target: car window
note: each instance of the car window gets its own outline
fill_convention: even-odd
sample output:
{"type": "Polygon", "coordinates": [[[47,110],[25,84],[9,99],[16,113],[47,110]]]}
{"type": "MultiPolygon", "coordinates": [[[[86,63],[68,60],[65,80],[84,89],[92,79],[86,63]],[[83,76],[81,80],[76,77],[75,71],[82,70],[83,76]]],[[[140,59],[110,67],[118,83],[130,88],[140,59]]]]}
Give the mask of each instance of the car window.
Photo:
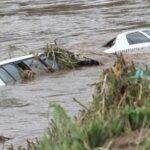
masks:
{"type": "Polygon", "coordinates": [[[50,68],[54,70],[58,70],[64,67],[63,66],[62,64],[57,62],[57,60],[54,60],[52,57],[52,56],[47,57],[46,55],[42,55],[40,56],[40,60],[42,60],[45,64],[47,67],[52,67],[50,68]]]}
{"type": "Polygon", "coordinates": [[[132,45],[132,44],[136,44],[150,42],[150,39],[146,37],[146,36],[139,32],[135,32],[127,34],[127,36],[126,36],[129,44],[132,45]]]}
{"type": "Polygon", "coordinates": [[[6,64],[8,65],[3,65],[3,68],[14,78],[17,82],[17,80],[21,80],[21,77],[19,69],[13,64],[6,64]]]}
{"type": "Polygon", "coordinates": [[[30,70],[30,67],[23,62],[21,61],[22,62],[17,62],[15,63],[17,66],[18,67],[22,70],[30,70]]]}
{"type": "Polygon", "coordinates": [[[38,60],[40,59],[33,58],[32,59],[24,60],[23,63],[27,65],[32,71],[37,72],[42,72],[45,68],[46,67],[42,64],[44,63],[40,63],[42,62],[38,60]]]}
{"type": "Polygon", "coordinates": [[[29,68],[34,65],[35,66],[36,65],[35,60],[31,58],[32,59],[23,60],[22,62],[28,66],[29,68]]]}
{"type": "Polygon", "coordinates": [[[143,32],[150,36],[150,30],[144,30],[143,32]]]}
{"type": "Polygon", "coordinates": [[[10,82],[14,82],[15,80],[2,68],[0,68],[0,78],[6,83],[10,82]]]}
{"type": "Polygon", "coordinates": [[[50,60],[46,55],[41,55],[40,58],[43,62],[44,61],[47,66],[52,66],[53,62],[51,58],[50,60]]]}

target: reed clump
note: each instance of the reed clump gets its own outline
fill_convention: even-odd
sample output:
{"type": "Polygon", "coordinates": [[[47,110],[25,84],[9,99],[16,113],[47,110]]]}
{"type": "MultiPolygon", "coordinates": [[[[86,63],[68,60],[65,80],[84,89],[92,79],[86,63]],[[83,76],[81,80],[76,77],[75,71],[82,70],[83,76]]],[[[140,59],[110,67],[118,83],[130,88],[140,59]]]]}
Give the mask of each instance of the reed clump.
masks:
{"type": "Polygon", "coordinates": [[[57,64],[58,64],[60,69],[64,68],[65,69],[73,69],[77,67],[78,65],[78,58],[79,57],[75,56],[75,54],[64,49],[58,46],[56,42],[53,44],[47,44],[47,45],[44,49],[45,52],[48,59],[52,61],[52,69],[54,65],[57,64]]]}
{"type": "MultiPolygon", "coordinates": [[[[95,83],[95,92],[93,95],[93,101],[88,105],[90,106],[85,106],[75,99],[83,108],[79,116],[78,116],[73,120],[67,115],[65,111],[60,105],[56,104],[49,105],[54,109],[53,113],[53,120],[51,120],[49,127],[42,140],[38,145],[37,149],[40,150],[105,150],[114,150],[118,149],[122,147],[127,150],[129,145],[134,149],[139,150],[146,150],[150,149],[150,87],[150,80],[149,76],[143,74],[137,75],[137,70],[134,64],[135,63],[129,64],[125,61],[122,55],[117,57],[117,59],[113,66],[103,71],[103,74],[98,83],[95,83]],[[137,135],[129,141],[121,145],[116,143],[116,138],[124,137],[132,133],[137,135]]],[[[31,150],[36,150],[34,149],[28,149],[31,150]]]]}

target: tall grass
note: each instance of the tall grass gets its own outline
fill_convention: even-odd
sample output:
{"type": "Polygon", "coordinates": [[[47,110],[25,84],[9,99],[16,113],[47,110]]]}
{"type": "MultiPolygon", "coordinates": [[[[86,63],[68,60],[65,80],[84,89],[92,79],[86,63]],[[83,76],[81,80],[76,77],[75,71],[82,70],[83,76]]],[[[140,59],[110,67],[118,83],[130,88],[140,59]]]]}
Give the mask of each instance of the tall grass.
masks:
{"type": "Polygon", "coordinates": [[[113,138],[118,136],[127,134],[128,132],[132,132],[145,128],[150,131],[150,93],[149,80],[138,78],[132,81],[129,77],[133,76],[136,70],[134,64],[127,65],[122,55],[121,57],[118,57],[117,61],[112,68],[107,69],[104,73],[101,81],[96,84],[96,91],[93,97],[93,101],[88,108],[84,109],[81,114],[75,121],[71,121],[63,109],[63,108],[58,105],[51,105],[54,110],[54,119],[51,126],[50,126],[47,138],[42,142],[41,150],[54,149],[76,150],[77,149],[87,150],[96,149],[107,145],[113,138]],[[48,147],[43,147],[46,145],[48,147]],[[44,142],[47,141],[47,144],[44,142]]]}
{"type": "Polygon", "coordinates": [[[95,84],[95,92],[93,95],[93,100],[88,106],[80,105],[83,106],[83,110],[80,115],[73,120],[67,115],[65,111],[60,105],[56,104],[51,104],[50,107],[54,110],[53,119],[50,124],[40,144],[35,144],[37,148],[29,149],[30,150],[36,150],[34,149],[43,150],[100,150],[105,149],[109,150],[114,148],[114,144],[113,142],[116,137],[124,136],[137,131],[141,132],[146,130],[147,134],[141,138],[138,138],[131,142],[133,149],[141,149],[146,150],[150,149],[150,141],[147,139],[150,139],[150,78],[145,78],[139,77],[133,79],[136,69],[133,63],[129,65],[124,60],[123,56],[120,56],[115,63],[114,66],[105,70],[98,83],[95,84]]]}

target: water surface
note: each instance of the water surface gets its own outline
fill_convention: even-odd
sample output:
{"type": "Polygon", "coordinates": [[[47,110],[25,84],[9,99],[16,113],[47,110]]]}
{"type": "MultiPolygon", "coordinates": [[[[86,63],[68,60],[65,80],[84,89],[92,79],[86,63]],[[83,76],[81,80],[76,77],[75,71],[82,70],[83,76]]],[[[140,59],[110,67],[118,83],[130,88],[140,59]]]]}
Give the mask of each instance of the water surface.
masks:
{"type": "MultiPolygon", "coordinates": [[[[98,60],[103,62],[106,66],[111,62],[109,57],[98,55],[94,55],[103,51],[102,45],[109,40],[121,32],[131,29],[150,27],[150,0],[78,0],[28,0],[0,0],[0,45],[1,55],[0,60],[3,60],[7,58],[27,54],[33,51],[42,51],[42,48],[48,43],[52,43],[56,38],[58,43],[63,47],[74,52],[85,54],[92,57],[96,57],[98,60]]],[[[80,107],[72,100],[74,97],[83,103],[86,103],[92,99],[93,87],[88,85],[96,82],[103,67],[84,68],[67,72],[63,71],[48,75],[40,76],[34,81],[27,84],[18,84],[5,87],[0,87],[0,135],[9,136],[15,138],[8,142],[16,145],[24,143],[27,138],[32,139],[42,136],[48,124],[48,118],[52,111],[48,111],[48,106],[50,101],[55,101],[60,103],[69,113],[72,116],[77,113],[80,107]]],[[[140,61],[144,62],[145,57],[140,61]]],[[[147,61],[149,58],[147,55],[147,61]]]]}

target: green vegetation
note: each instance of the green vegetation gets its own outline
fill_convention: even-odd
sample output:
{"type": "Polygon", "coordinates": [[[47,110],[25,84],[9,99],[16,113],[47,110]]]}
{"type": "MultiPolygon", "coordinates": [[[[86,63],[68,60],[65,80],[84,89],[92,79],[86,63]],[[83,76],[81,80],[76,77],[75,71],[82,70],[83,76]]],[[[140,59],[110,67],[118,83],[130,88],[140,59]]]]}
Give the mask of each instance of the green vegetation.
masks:
{"type": "MultiPolygon", "coordinates": [[[[150,84],[150,78],[146,78],[141,76],[133,79],[132,76],[134,76],[136,69],[134,64],[127,64],[124,59],[123,56],[119,56],[113,67],[108,69],[104,70],[103,74],[99,82],[95,84],[96,89],[93,97],[93,101],[88,105],[90,106],[85,106],[79,102],[78,102],[83,108],[80,115],[73,120],[69,117],[61,106],[57,104],[51,104],[50,107],[54,109],[53,120],[52,119],[48,129],[44,136],[42,141],[35,144],[31,144],[28,141],[28,149],[31,150],[97,150],[108,150],[125,149],[127,150],[132,147],[133,150],[150,150],[150,84]],[[129,141],[123,140],[121,144],[118,142],[122,136],[129,141]],[[131,134],[136,135],[136,136],[128,138],[131,134]]],[[[22,148],[17,150],[23,150],[22,148]]]]}

